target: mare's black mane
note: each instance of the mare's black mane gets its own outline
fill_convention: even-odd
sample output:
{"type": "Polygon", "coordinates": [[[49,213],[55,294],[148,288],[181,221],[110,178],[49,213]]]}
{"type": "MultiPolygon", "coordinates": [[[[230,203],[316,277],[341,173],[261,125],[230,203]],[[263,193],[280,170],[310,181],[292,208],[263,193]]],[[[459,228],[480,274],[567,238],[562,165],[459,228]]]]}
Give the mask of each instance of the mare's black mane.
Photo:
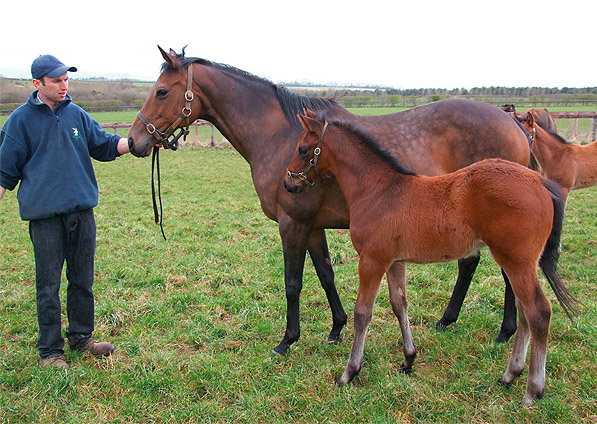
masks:
{"type": "MultiPolygon", "coordinates": [[[[283,86],[275,84],[270,81],[229,65],[213,62],[202,58],[184,57],[184,47],[181,54],[177,54],[177,58],[181,61],[182,67],[185,68],[194,63],[198,63],[202,65],[216,68],[227,74],[238,77],[259,84],[263,85],[273,90],[279,102],[285,116],[288,121],[292,123],[298,123],[297,114],[303,113],[305,108],[315,111],[319,111],[328,110],[337,103],[331,98],[320,98],[303,96],[293,93],[283,86]]],[[[163,63],[161,71],[169,74],[177,70],[167,63],[163,63]]]]}
{"type": "Polygon", "coordinates": [[[360,144],[367,147],[388,164],[396,171],[402,174],[409,175],[418,175],[415,172],[407,168],[388,150],[383,147],[371,133],[359,126],[358,121],[346,121],[333,116],[325,111],[323,111],[317,114],[316,119],[335,125],[351,134],[358,139],[360,144]]]}

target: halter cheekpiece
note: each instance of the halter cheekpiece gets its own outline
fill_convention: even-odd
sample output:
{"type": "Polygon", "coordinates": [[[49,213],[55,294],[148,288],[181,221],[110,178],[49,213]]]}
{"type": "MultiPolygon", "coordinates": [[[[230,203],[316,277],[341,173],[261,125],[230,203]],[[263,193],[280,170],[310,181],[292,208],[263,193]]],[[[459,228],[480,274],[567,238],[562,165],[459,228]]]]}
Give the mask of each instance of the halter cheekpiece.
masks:
{"type": "Polygon", "coordinates": [[[298,173],[294,173],[287,169],[287,175],[292,179],[297,178],[304,182],[310,186],[314,185],[316,180],[320,175],[317,165],[318,159],[321,152],[321,148],[325,133],[328,126],[328,122],[325,122],[321,136],[318,144],[313,151],[313,158],[311,158],[308,165],[303,171],[298,173]],[[311,181],[308,179],[307,174],[312,170],[310,169],[314,169],[316,173],[316,178],[311,181]]]}

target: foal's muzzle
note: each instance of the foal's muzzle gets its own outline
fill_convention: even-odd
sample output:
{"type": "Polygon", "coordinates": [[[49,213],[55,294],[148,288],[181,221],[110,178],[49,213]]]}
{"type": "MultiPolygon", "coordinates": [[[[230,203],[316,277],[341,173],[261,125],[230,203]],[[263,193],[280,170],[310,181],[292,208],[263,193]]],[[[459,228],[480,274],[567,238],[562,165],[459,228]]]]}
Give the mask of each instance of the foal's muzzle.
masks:
{"type": "Polygon", "coordinates": [[[298,193],[302,191],[303,185],[299,183],[299,184],[294,183],[294,180],[291,179],[292,183],[288,183],[287,179],[284,179],[284,186],[287,191],[291,193],[298,193]]]}

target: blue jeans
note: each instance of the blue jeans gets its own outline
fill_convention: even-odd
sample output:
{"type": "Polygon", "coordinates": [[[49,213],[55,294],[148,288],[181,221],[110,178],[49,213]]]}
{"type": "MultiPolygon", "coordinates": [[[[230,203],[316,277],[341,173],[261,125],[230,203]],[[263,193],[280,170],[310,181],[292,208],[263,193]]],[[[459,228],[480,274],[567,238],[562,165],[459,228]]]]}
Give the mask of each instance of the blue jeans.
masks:
{"type": "Polygon", "coordinates": [[[55,216],[47,219],[33,220],[29,222],[29,231],[34,250],[36,268],[37,312],[39,328],[37,347],[43,359],[64,354],[64,341],[61,329],[61,307],[59,293],[63,265],[66,260],[67,294],[67,309],[68,325],[66,334],[72,347],[82,344],[90,338],[94,328],[94,299],[92,287],[94,279],[94,261],[96,241],[96,226],[92,208],[78,212],[55,216]]]}

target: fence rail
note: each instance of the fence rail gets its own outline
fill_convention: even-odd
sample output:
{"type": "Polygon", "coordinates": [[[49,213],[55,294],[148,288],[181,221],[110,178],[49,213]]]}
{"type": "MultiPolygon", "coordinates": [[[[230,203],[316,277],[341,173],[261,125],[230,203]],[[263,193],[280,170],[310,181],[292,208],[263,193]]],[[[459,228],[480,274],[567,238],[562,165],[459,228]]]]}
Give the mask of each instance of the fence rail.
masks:
{"type": "MultiPolygon", "coordinates": [[[[575,119],[575,123],[572,136],[575,137],[578,131],[578,119],[593,119],[591,142],[597,140],[597,111],[569,111],[567,112],[549,112],[553,119],[575,119]]],[[[134,122],[114,122],[112,123],[104,123],[100,124],[103,129],[112,129],[115,134],[118,129],[130,128],[134,122]]],[[[210,122],[202,120],[196,120],[190,125],[195,128],[195,135],[198,135],[198,126],[211,126],[211,137],[210,146],[215,147],[214,134],[214,127],[210,122]]],[[[0,131],[2,128],[0,125],[0,131]]]]}
{"type": "Polygon", "coordinates": [[[593,120],[591,141],[595,141],[597,138],[597,112],[593,111],[571,111],[567,112],[549,112],[550,116],[554,119],[575,119],[575,125],[573,131],[573,137],[575,137],[578,131],[578,119],[591,119],[593,120]]]}
{"type": "MultiPolygon", "coordinates": [[[[210,126],[211,130],[211,137],[210,146],[213,147],[215,146],[214,135],[214,126],[210,122],[203,120],[199,120],[194,121],[190,126],[195,128],[195,135],[198,135],[198,126],[210,126]]],[[[100,126],[105,129],[112,129],[116,134],[118,129],[123,129],[130,128],[133,124],[133,122],[116,122],[112,123],[101,123],[100,126]]]]}

